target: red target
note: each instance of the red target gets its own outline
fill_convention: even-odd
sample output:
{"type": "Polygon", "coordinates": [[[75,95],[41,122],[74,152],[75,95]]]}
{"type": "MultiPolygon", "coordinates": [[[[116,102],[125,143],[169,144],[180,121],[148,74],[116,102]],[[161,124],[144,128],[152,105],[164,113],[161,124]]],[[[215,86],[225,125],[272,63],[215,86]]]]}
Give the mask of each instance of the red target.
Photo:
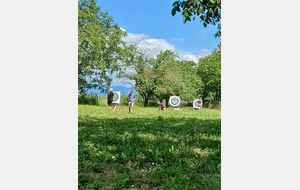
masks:
{"type": "Polygon", "coordinates": [[[193,106],[194,108],[198,108],[202,107],[203,102],[202,101],[201,99],[196,99],[195,101],[194,99],[193,106]]]}

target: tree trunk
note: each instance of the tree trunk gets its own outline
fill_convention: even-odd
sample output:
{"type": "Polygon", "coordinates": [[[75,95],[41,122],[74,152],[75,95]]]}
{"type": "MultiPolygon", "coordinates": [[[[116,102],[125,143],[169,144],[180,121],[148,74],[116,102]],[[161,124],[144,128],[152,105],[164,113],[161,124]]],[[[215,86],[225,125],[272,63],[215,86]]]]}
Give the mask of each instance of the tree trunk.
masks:
{"type": "Polygon", "coordinates": [[[148,105],[148,98],[146,97],[144,101],[144,107],[147,107],[148,105]]]}
{"type": "Polygon", "coordinates": [[[145,96],[143,95],[142,94],[143,102],[145,101],[145,96]]]}
{"type": "Polygon", "coordinates": [[[169,98],[165,98],[166,102],[166,107],[168,107],[169,98]]]}

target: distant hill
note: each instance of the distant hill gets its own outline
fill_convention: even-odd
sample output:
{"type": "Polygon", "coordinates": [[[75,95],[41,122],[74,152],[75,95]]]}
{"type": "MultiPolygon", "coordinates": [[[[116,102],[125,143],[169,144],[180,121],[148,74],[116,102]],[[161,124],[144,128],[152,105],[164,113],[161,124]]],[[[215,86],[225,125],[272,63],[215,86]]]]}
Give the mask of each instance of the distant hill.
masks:
{"type": "MultiPolygon", "coordinates": [[[[124,86],[111,86],[112,89],[113,87],[113,91],[121,91],[121,95],[125,95],[123,94],[127,95],[131,92],[129,91],[132,90],[134,94],[137,94],[135,89],[133,87],[129,88],[124,86]]],[[[90,89],[92,90],[88,90],[87,93],[90,94],[105,95],[108,93],[102,93],[98,90],[90,89]]]]}

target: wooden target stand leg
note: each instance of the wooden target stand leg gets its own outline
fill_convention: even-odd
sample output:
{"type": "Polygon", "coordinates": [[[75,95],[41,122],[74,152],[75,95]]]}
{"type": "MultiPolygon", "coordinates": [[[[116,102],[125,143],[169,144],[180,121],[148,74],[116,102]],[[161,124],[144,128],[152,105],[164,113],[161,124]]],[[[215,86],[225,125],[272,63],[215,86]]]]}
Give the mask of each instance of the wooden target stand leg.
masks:
{"type": "Polygon", "coordinates": [[[120,113],[120,104],[117,103],[114,108],[112,108],[113,113],[117,107],[118,110],[118,113],[120,113]]]}
{"type": "Polygon", "coordinates": [[[113,108],[113,113],[117,107],[118,110],[118,113],[120,113],[120,104],[116,104],[114,110],[113,108]]]}

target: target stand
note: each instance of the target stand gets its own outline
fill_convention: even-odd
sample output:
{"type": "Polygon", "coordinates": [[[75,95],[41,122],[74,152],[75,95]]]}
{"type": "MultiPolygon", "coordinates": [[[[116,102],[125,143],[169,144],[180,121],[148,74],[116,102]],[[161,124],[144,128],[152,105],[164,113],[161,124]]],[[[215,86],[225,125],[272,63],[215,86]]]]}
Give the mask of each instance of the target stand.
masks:
{"type": "Polygon", "coordinates": [[[195,99],[194,97],[193,102],[193,109],[196,110],[194,109],[201,111],[202,111],[203,102],[201,98],[199,99],[195,99]]]}
{"type": "Polygon", "coordinates": [[[120,113],[120,105],[121,95],[121,91],[113,91],[114,95],[113,94],[113,99],[112,103],[117,105],[115,106],[118,107],[118,113],[120,113]]]}
{"type": "Polygon", "coordinates": [[[170,104],[169,109],[171,109],[171,107],[174,107],[174,110],[178,110],[182,111],[180,108],[180,97],[178,96],[170,96],[169,101],[169,106],[170,104]]]}

